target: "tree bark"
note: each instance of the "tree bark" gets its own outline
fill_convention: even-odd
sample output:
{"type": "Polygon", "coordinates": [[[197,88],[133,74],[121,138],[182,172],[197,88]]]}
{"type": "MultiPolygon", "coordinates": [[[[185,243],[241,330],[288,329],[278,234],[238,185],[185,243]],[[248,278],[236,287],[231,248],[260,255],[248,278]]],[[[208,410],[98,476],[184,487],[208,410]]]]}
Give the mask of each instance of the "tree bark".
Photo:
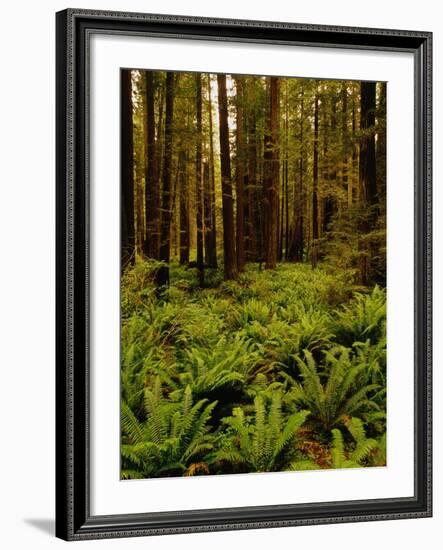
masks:
{"type": "Polygon", "coordinates": [[[226,280],[236,278],[237,274],[237,268],[235,247],[234,224],[231,170],[229,140],[228,117],[227,95],[226,88],[226,75],[217,74],[218,90],[219,116],[220,149],[221,165],[222,195],[223,219],[224,271],[226,280]]]}
{"type": "Polygon", "coordinates": [[[179,179],[179,194],[180,212],[179,216],[180,234],[180,264],[185,265],[189,263],[189,208],[188,185],[187,162],[186,153],[182,151],[181,156],[179,179]]]}
{"type": "Polygon", "coordinates": [[[352,207],[353,202],[352,183],[352,179],[348,177],[348,154],[349,150],[348,123],[348,97],[347,84],[344,82],[341,89],[342,111],[342,134],[341,138],[342,144],[342,181],[343,189],[347,191],[347,201],[348,209],[352,207]]]}
{"type": "Polygon", "coordinates": [[[361,82],[360,89],[360,130],[362,134],[360,142],[359,169],[359,178],[360,200],[361,213],[360,230],[361,235],[359,245],[360,283],[366,286],[369,282],[371,277],[371,250],[366,235],[371,229],[372,222],[375,218],[375,210],[377,203],[376,162],[375,139],[376,82],[361,82]]]}
{"type": "Polygon", "coordinates": [[[357,126],[357,113],[356,104],[357,102],[355,89],[354,88],[352,98],[352,139],[353,145],[352,149],[351,166],[351,175],[349,184],[351,189],[347,192],[350,192],[353,202],[355,194],[355,200],[358,204],[360,200],[360,194],[358,180],[358,158],[359,146],[356,138],[357,126]]]}
{"type": "Polygon", "coordinates": [[[266,269],[275,269],[277,262],[279,200],[279,180],[280,176],[279,143],[279,89],[280,81],[278,77],[270,77],[270,107],[269,128],[270,144],[269,162],[270,164],[268,173],[269,177],[267,192],[269,209],[269,213],[267,223],[267,239],[266,262],[266,269]]]}
{"type": "Polygon", "coordinates": [[[206,160],[203,164],[203,215],[204,221],[203,225],[204,241],[204,249],[205,265],[211,267],[212,248],[211,235],[212,212],[211,211],[211,196],[210,171],[209,164],[206,160]]]}
{"type": "Polygon", "coordinates": [[[134,170],[133,147],[133,122],[132,87],[131,70],[123,70],[121,73],[121,128],[122,132],[121,137],[121,192],[123,200],[121,234],[121,267],[124,268],[125,266],[134,262],[135,244],[134,201],[134,170]]]}
{"type": "Polygon", "coordinates": [[[327,187],[323,201],[322,234],[330,230],[331,226],[336,210],[336,199],[335,192],[331,190],[331,181],[334,186],[337,176],[333,153],[332,154],[332,161],[328,136],[331,141],[332,148],[334,147],[335,139],[337,135],[337,105],[336,96],[331,97],[331,116],[329,121],[326,103],[323,108],[324,115],[324,127],[323,131],[324,135],[324,173],[323,177],[324,181],[327,185],[327,187]]]}
{"type": "Polygon", "coordinates": [[[146,110],[144,118],[145,154],[145,201],[146,223],[146,230],[144,246],[144,253],[147,257],[158,259],[159,255],[160,233],[160,198],[158,176],[158,170],[155,133],[154,77],[152,71],[145,71],[145,108],[146,110]]]}
{"type": "Polygon", "coordinates": [[[248,101],[249,105],[248,120],[248,183],[247,187],[248,205],[248,256],[250,260],[256,261],[258,256],[257,243],[257,235],[260,231],[260,227],[256,222],[258,218],[257,211],[258,211],[257,174],[257,143],[256,134],[255,91],[255,82],[254,77],[250,77],[248,85],[248,101]]]}
{"type": "Polygon", "coordinates": [[[363,203],[368,206],[376,204],[377,196],[376,173],[375,134],[376,86],[376,82],[361,82],[360,126],[360,131],[365,134],[361,138],[360,147],[359,179],[360,187],[360,196],[363,203]]]}
{"type": "Polygon", "coordinates": [[[377,193],[379,202],[384,202],[386,191],[386,82],[379,82],[379,98],[377,108],[376,120],[377,126],[376,158],[376,171],[377,193]]]}
{"type": "Polygon", "coordinates": [[[211,222],[208,234],[208,239],[210,244],[210,248],[207,259],[208,267],[217,268],[217,243],[216,220],[216,204],[215,181],[214,145],[213,142],[213,127],[211,89],[211,82],[210,75],[208,75],[208,107],[209,129],[209,168],[210,190],[211,222]]]}
{"type": "Polygon", "coordinates": [[[294,177],[293,196],[294,194],[293,206],[291,236],[287,260],[295,261],[303,261],[304,240],[304,211],[305,207],[304,192],[304,174],[305,168],[304,157],[305,153],[304,136],[304,123],[305,119],[304,100],[304,89],[302,84],[300,92],[300,107],[299,130],[299,155],[296,168],[295,166],[293,171],[299,175],[294,177]]]}
{"type": "Polygon", "coordinates": [[[160,293],[169,283],[170,240],[171,210],[171,179],[172,157],[173,133],[174,93],[174,72],[166,72],[166,92],[164,149],[162,179],[161,208],[161,222],[160,241],[159,258],[163,265],[157,271],[156,280],[160,293]]]}
{"type": "Polygon", "coordinates": [[[288,90],[288,83],[286,83],[285,98],[285,149],[284,172],[283,178],[284,180],[284,191],[285,213],[285,256],[287,260],[288,249],[289,247],[289,189],[288,191],[289,183],[289,113],[288,90]]]}
{"type": "Polygon", "coordinates": [[[318,228],[318,137],[319,133],[318,122],[318,118],[319,102],[318,93],[316,90],[314,102],[314,132],[313,155],[313,179],[312,202],[312,233],[311,256],[311,262],[312,268],[316,268],[318,261],[318,239],[319,235],[318,228]]]}
{"type": "Polygon", "coordinates": [[[244,270],[245,262],[244,210],[244,189],[245,169],[244,171],[245,155],[244,126],[243,103],[244,99],[243,94],[243,88],[242,77],[235,79],[237,92],[236,99],[236,191],[236,242],[237,268],[240,272],[244,270]]]}
{"type": "Polygon", "coordinates": [[[197,239],[197,265],[199,285],[203,287],[204,281],[203,231],[203,197],[202,174],[202,96],[201,73],[196,73],[195,78],[196,108],[196,131],[197,135],[196,146],[196,186],[195,190],[196,196],[196,217],[197,239]]]}

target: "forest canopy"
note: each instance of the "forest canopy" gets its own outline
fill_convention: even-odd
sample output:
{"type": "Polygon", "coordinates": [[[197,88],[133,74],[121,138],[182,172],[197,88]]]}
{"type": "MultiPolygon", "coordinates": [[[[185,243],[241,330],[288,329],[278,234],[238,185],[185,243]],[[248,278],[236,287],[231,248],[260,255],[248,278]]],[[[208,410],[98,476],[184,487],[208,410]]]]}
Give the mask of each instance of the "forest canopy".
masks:
{"type": "Polygon", "coordinates": [[[382,82],[325,80],[283,77],[130,70],[121,71],[122,446],[122,478],[130,478],[385,465],[386,435],[386,84],[382,82]]]}

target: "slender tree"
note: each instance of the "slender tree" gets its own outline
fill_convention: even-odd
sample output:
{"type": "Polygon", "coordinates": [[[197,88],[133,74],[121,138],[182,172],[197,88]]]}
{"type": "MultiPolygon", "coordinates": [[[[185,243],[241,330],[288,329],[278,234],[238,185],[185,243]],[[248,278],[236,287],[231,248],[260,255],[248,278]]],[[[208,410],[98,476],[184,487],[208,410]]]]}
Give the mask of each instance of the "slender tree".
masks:
{"type": "Polygon", "coordinates": [[[248,207],[248,222],[247,226],[249,259],[256,261],[258,254],[257,247],[257,234],[260,234],[259,217],[257,179],[257,160],[256,117],[255,106],[256,102],[255,85],[255,77],[249,77],[248,82],[248,170],[248,183],[247,187],[248,207]]]}
{"type": "Polygon", "coordinates": [[[347,204],[348,208],[352,208],[353,200],[352,179],[348,177],[349,134],[348,127],[348,119],[349,115],[348,110],[348,96],[347,83],[343,81],[341,88],[342,116],[341,127],[342,157],[342,169],[341,167],[343,189],[347,191],[347,204]]]}
{"type": "Polygon", "coordinates": [[[143,98],[144,80],[140,71],[133,71],[132,92],[135,99],[133,102],[133,146],[134,168],[134,187],[136,210],[135,210],[136,248],[136,252],[139,257],[143,257],[143,252],[145,236],[145,217],[144,210],[145,206],[144,187],[144,169],[145,165],[144,154],[144,124],[143,124],[145,108],[143,98]]]}
{"type": "Polygon", "coordinates": [[[324,93],[323,115],[323,181],[326,188],[324,193],[323,202],[322,229],[322,235],[331,229],[331,225],[336,209],[336,204],[334,188],[336,177],[336,172],[334,160],[334,147],[336,147],[335,139],[337,124],[337,102],[335,94],[335,89],[331,98],[327,98],[327,92],[324,93]],[[326,97],[330,105],[330,118],[328,111],[329,111],[326,97]]]}
{"type": "Polygon", "coordinates": [[[270,77],[270,99],[269,134],[270,138],[269,142],[270,150],[269,156],[268,183],[267,193],[269,209],[268,211],[267,234],[266,269],[275,269],[277,264],[278,244],[278,228],[280,177],[279,146],[279,125],[280,79],[277,77],[270,77]]]}
{"type": "Polygon", "coordinates": [[[286,82],[285,91],[285,117],[284,121],[285,133],[285,148],[284,171],[283,173],[284,189],[285,217],[285,255],[287,259],[288,248],[289,246],[289,112],[288,89],[288,82],[286,82]]]}
{"type": "Polygon", "coordinates": [[[134,200],[134,175],[133,132],[132,71],[128,70],[122,70],[121,73],[121,145],[121,185],[123,201],[121,233],[121,262],[122,268],[134,261],[135,243],[134,200]]]}
{"type": "Polygon", "coordinates": [[[162,176],[161,211],[161,221],[160,242],[159,259],[164,264],[157,270],[156,281],[160,291],[169,284],[170,241],[171,207],[171,182],[172,160],[173,130],[174,102],[174,72],[166,72],[166,88],[165,101],[166,103],[165,118],[164,150],[162,176]]]}
{"type": "Polygon", "coordinates": [[[204,249],[203,236],[203,195],[202,172],[202,92],[201,73],[196,73],[195,78],[196,108],[196,151],[195,155],[196,163],[196,186],[195,190],[196,204],[196,217],[197,239],[197,267],[200,287],[204,285],[204,258],[203,253],[204,249]]]}
{"type": "Polygon", "coordinates": [[[236,241],[237,267],[238,271],[243,271],[245,263],[245,245],[244,218],[245,214],[244,201],[244,189],[245,169],[244,171],[245,157],[244,122],[243,107],[244,100],[243,95],[243,88],[242,77],[235,79],[237,95],[236,98],[236,202],[236,241]]]}
{"type": "Polygon", "coordinates": [[[377,85],[379,90],[377,107],[376,120],[377,137],[376,144],[376,172],[377,190],[378,200],[384,200],[386,180],[386,82],[379,82],[377,85]]]}
{"type": "Polygon", "coordinates": [[[304,128],[305,118],[304,97],[305,93],[303,84],[301,82],[299,98],[299,111],[298,126],[295,130],[298,136],[299,151],[294,168],[293,200],[292,219],[292,227],[290,237],[290,243],[288,251],[287,259],[294,261],[303,261],[304,236],[304,212],[306,207],[304,199],[304,177],[305,165],[304,158],[306,149],[304,138],[304,128]]]}
{"type": "Polygon", "coordinates": [[[211,197],[210,170],[209,163],[206,159],[203,163],[203,215],[204,221],[203,225],[204,241],[204,251],[205,265],[210,266],[212,254],[211,227],[212,222],[211,201],[211,197]]]}
{"type": "Polygon", "coordinates": [[[318,258],[318,239],[319,235],[318,226],[318,155],[319,127],[319,99],[318,92],[316,89],[314,101],[314,131],[313,154],[313,175],[312,198],[312,233],[311,256],[311,263],[313,269],[317,266],[318,258]]]}
{"type": "Polygon", "coordinates": [[[179,221],[180,229],[179,227],[180,239],[180,264],[184,265],[189,263],[189,208],[188,185],[187,156],[185,152],[181,151],[179,179],[179,221]]]}
{"type": "Polygon", "coordinates": [[[210,228],[208,232],[208,241],[210,245],[207,258],[208,267],[215,268],[217,267],[217,252],[216,207],[215,173],[214,153],[213,132],[212,96],[211,91],[211,78],[209,73],[207,78],[208,92],[208,110],[209,132],[209,168],[211,219],[210,228]]]}
{"type": "Polygon", "coordinates": [[[230,151],[229,140],[228,110],[226,84],[226,75],[217,74],[218,90],[219,122],[221,171],[222,189],[223,225],[224,265],[225,279],[234,279],[237,275],[237,267],[235,247],[234,222],[232,189],[230,151]]]}
{"type": "Polygon", "coordinates": [[[360,119],[360,128],[361,132],[359,172],[360,192],[361,201],[366,206],[371,206],[375,204],[377,196],[376,173],[375,134],[376,87],[376,82],[363,82],[361,84],[360,119]]]}
{"type": "Polygon", "coordinates": [[[370,230],[375,219],[377,202],[376,164],[375,133],[376,89],[376,82],[361,82],[360,87],[360,128],[361,136],[360,145],[359,174],[360,206],[362,210],[360,221],[361,238],[359,243],[360,259],[360,283],[366,285],[369,281],[371,277],[371,248],[366,235],[370,230]]]}
{"type": "Polygon", "coordinates": [[[158,182],[158,169],[155,134],[155,128],[154,77],[152,71],[145,71],[145,108],[146,110],[144,118],[145,154],[145,200],[146,222],[146,230],[144,246],[144,252],[146,256],[153,258],[159,258],[160,232],[160,196],[158,182]]]}

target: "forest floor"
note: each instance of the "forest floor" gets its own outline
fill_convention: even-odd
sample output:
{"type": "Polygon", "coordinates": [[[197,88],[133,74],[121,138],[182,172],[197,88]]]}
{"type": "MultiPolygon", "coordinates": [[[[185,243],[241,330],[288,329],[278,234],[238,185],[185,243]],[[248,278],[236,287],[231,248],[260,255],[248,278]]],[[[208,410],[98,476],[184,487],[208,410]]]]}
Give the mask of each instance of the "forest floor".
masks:
{"type": "Polygon", "coordinates": [[[324,264],[313,270],[308,264],[280,263],[276,270],[263,270],[251,263],[235,281],[224,281],[222,270],[206,270],[204,288],[199,288],[196,269],[171,264],[170,287],[162,299],[158,298],[153,282],[154,263],[138,260],[135,265],[125,271],[122,280],[122,478],[132,478],[352,467],[384,466],[386,462],[386,298],[384,290],[376,287],[370,289],[356,288],[349,272],[333,270],[324,264]]]}

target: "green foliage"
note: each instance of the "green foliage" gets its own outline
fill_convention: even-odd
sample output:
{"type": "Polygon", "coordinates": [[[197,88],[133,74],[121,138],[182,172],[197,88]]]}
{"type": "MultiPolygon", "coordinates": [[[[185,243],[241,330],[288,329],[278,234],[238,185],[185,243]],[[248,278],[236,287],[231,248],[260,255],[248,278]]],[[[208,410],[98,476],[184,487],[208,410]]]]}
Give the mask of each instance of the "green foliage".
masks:
{"type": "Polygon", "coordinates": [[[212,270],[203,289],[199,287],[195,269],[171,264],[171,285],[160,300],[155,293],[154,276],[158,263],[137,259],[134,266],[126,269],[122,278],[121,367],[122,426],[122,477],[130,479],[151,477],[327,468],[335,464],[384,465],[386,458],[386,293],[376,286],[371,293],[356,293],[348,270],[331,272],[328,265],[321,264],[314,270],[303,264],[279,264],[276,270],[260,270],[258,265],[250,263],[236,281],[222,281],[222,270],[212,270]],[[372,450],[365,454],[358,422],[364,423],[364,434],[372,450]]]}
{"type": "Polygon", "coordinates": [[[144,389],[144,402],[146,417],[145,422],[140,422],[125,401],[122,402],[121,418],[122,438],[121,452],[122,458],[122,478],[133,478],[132,472],[136,471],[143,477],[151,477],[184,474],[206,454],[213,448],[213,436],[209,434],[207,425],[216,402],[208,404],[206,400],[201,400],[194,404],[191,387],[187,386],[184,391],[181,403],[172,402],[164,398],[159,377],[155,379],[153,390],[144,389]]]}
{"type": "Polygon", "coordinates": [[[375,439],[367,438],[362,420],[356,417],[352,417],[346,423],[347,429],[353,440],[353,445],[347,452],[345,449],[345,444],[342,432],[338,429],[332,429],[332,445],[331,452],[333,468],[350,468],[361,467],[371,465],[384,465],[386,458],[386,435],[384,434],[378,443],[375,439]]]}
{"type": "Polygon", "coordinates": [[[224,438],[222,447],[214,453],[214,461],[223,461],[244,467],[248,471],[265,472],[289,469],[292,460],[296,451],[297,431],[302,425],[309,413],[305,410],[285,417],[282,412],[280,392],[274,391],[269,407],[260,395],[254,399],[254,415],[246,417],[242,408],[234,408],[232,416],[224,419],[224,423],[229,427],[228,436],[224,438]]]}
{"type": "Polygon", "coordinates": [[[185,388],[190,387],[197,398],[210,397],[213,392],[223,390],[227,392],[229,388],[242,387],[247,380],[248,375],[257,362],[259,357],[252,344],[240,338],[233,339],[228,343],[225,336],[221,336],[213,348],[192,347],[184,349],[181,353],[182,357],[181,370],[178,374],[177,389],[170,394],[173,399],[181,399],[185,388]]]}
{"type": "Polygon", "coordinates": [[[310,410],[313,418],[327,431],[342,421],[343,417],[363,412],[373,406],[370,400],[370,394],[380,387],[375,384],[367,384],[366,364],[357,362],[351,357],[348,348],[338,348],[324,352],[325,362],[319,369],[310,351],[305,351],[305,359],[297,358],[302,378],[302,383],[296,383],[292,392],[293,399],[310,410]]]}
{"type": "Polygon", "coordinates": [[[121,310],[122,318],[126,318],[133,315],[138,312],[144,310],[145,306],[150,303],[155,299],[155,293],[153,285],[153,281],[156,271],[161,263],[154,260],[142,260],[137,257],[134,266],[130,269],[126,269],[122,275],[121,284],[121,310]]]}
{"type": "Polygon", "coordinates": [[[365,294],[357,293],[353,301],[348,305],[343,306],[342,309],[337,312],[334,330],[336,335],[336,339],[339,343],[347,346],[351,346],[356,342],[364,342],[369,339],[371,344],[378,344],[380,340],[385,338],[386,330],[386,298],[385,291],[376,286],[370,294],[365,294]]]}

